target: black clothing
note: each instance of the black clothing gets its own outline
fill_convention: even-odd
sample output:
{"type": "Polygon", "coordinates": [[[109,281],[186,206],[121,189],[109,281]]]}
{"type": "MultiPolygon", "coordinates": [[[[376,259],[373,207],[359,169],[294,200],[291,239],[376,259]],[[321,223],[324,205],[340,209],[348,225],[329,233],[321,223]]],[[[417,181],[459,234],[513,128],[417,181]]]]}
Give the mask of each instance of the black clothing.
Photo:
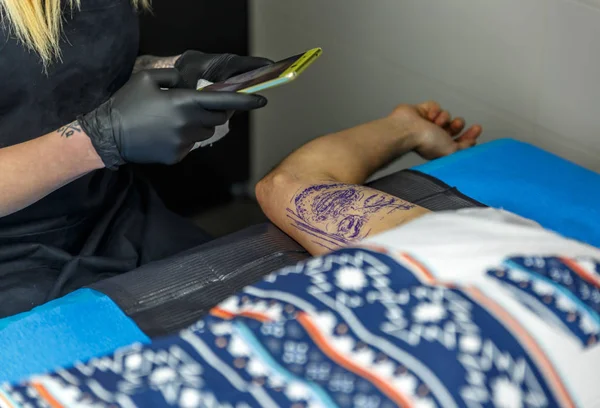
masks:
{"type": "MultiPolygon", "coordinates": [[[[118,171],[104,170],[93,172],[67,185],[34,204],[14,214],[0,219],[0,317],[25,311],[46,301],[102,279],[131,270],[150,261],[163,258],[208,241],[208,236],[190,223],[167,210],[147,182],[125,166],[118,171]]],[[[81,11],[65,11],[64,32],[62,36],[62,61],[53,62],[46,73],[37,54],[28,50],[12,36],[5,25],[0,26],[0,74],[3,84],[0,94],[0,148],[16,144],[39,137],[75,120],[78,115],[87,113],[98,107],[125,84],[131,75],[138,50],[138,20],[129,0],[83,0],[81,11]]]]}

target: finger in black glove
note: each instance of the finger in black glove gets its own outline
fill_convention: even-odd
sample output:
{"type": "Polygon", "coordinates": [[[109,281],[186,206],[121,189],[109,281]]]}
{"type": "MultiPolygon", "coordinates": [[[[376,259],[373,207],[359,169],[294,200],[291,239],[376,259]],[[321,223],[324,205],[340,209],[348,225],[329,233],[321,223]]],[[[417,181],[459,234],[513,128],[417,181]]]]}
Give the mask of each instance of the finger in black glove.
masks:
{"type": "Polygon", "coordinates": [[[195,143],[208,139],[214,134],[214,127],[226,123],[230,116],[230,111],[258,109],[266,105],[267,100],[260,96],[226,92],[199,92],[195,90],[179,88],[182,78],[176,69],[146,70],[136,74],[112,97],[97,109],[78,118],[79,123],[90,138],[94,147],[108,168],[114,168],[126,162],[172,164],[179,162],[188,154],[195,143]]]}
{"type": "Polygon", "coordinates": [[[184,53],[175,63],[175,68],[179,70],[183,78],[185,85],[190,88],[195,88],[200,79],[204,79],[214,83],[224,81],[234,76],[241,74],[272,64],[274,62],[265,58],[240,56],[232,54],[205,54],[201,52],[192,50],[184,53]]]}

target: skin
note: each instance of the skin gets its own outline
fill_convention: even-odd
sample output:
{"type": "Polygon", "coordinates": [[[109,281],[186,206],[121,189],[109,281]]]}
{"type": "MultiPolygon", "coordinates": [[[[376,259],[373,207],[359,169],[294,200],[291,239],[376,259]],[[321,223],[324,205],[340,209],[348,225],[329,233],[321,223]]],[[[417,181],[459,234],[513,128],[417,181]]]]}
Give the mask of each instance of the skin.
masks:
{"type": "MultiPolygon", "coordinates": [[[[0,213],[0,217],[4,217],[20,210],[38,201],[54,191],[92,171],[103,168],[104,164],[94,149],[88,136],[82,131],[77,122],[63,126],[55,131],[27,142],[0,149],[0,213]]],[[[173,67],[178,57],[164,57],[142,56],[136,62],[134,72],[145,69],[173,67]]]]}
{"type": "Polygon", "coordinates": [[[27,142],[0,149],[0,209],[0,217],[11,214],[32,204],[59,188],[92,171],[105,166],[93,147],[89,138],[80,128],[78,124],[74,122],[53,132],[27,142]]]}
{"type": "MultiPolygon", "coordinates": [[[[40,200],[49,194],[92,171],[104,168],[104,164],[96,152],[87,134],[82,130],[76,121],[55,131],[26,142],[0,149],[0,213],[0,217],[4,217],[19,211],[40,200]]],[[[137,60],[134,69],[134,73],[142,70],[173,67],[179,56],[167,57],[141,56],[137,60]]]]}
{"type": "Polygon", "coordinates": [[[474,146],[483,131],[480,125],[474,125],[465,130],[465,120],[459,117],[455,118],[435,102],[426,102],[418,105],[401,105],[386,117],[360,126],[313,140],[293,153],[256,185],[256,194],[261,207],[270,220],[314,255],[319,255],[354,243],[407,222],[428,213],[424,208],[362,185],[374,173],[394,160],[413,150],[426,159],[436,159],[474,146]]]}
{"type": "Polygon", "coordinates": [[[372,220],[382,220],[391,214],[416,209],[415,205],[364,187],[345,184],[329,184],[325,183],[312,186],[304,189],[296,194],[287,209],[289,222],[294,228],[315,238],[310,242],[330,250],[367,238],[372,231],[369,226],[372,220]]]}

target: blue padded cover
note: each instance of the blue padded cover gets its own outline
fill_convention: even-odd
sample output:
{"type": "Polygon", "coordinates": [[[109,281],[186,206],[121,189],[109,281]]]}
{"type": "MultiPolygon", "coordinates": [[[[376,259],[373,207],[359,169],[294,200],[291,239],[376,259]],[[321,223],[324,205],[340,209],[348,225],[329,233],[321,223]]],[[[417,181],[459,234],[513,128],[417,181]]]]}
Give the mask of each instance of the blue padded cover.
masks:
{"type": "Polygon", "coordinates": [[[433,176],[458,189],[466,195],[491,207],[502,208],[538,222],[545,227],[566,236],[600,247],[600,175],[531,145],[513,140],[504,139],[485,144],[414,168],[416,170],[433,176]]]}
{"type": "Polygon", "coordinates": [[[43,373],[53,369],[72,365],[75,361],[87,359],[112,353],[115,349],[137,342],[148,343],[149,339],[107,296],[89,289],[82,289],[64,297],[34,309],[28,312],[0,320],[0,382],[16,382],[24,379],[31,375],[43,373]]]}

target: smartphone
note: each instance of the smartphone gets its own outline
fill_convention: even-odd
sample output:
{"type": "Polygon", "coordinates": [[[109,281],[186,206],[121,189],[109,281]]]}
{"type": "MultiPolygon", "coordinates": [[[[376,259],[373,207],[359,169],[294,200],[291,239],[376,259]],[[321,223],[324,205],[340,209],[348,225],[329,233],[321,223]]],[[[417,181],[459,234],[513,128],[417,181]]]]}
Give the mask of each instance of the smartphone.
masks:
{"type": "Polygon", "coordinates": [[[204,91],[238,92],[251,94],[259,92],[291,82],[319,58],[322,53],[322,48],[316,48],[301,54],[297,55],[272,64],[231,78],[225,81],[206,86],[198,89],[204,91]]]}

